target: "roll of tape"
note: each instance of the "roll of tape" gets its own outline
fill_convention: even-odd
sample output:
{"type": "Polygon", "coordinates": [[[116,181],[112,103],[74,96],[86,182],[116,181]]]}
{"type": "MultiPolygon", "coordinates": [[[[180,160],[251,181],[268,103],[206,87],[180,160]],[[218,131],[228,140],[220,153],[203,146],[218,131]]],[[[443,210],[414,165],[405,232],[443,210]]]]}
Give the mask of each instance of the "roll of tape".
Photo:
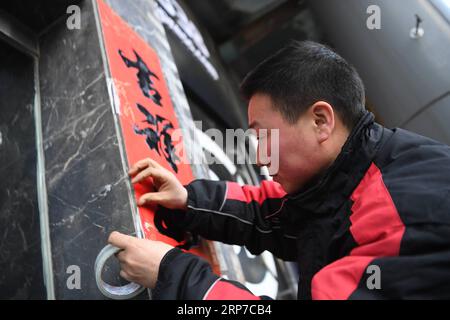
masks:
{"type": "Polygon", "coordinates": [[[119,286],[121,287],[111,285],[103,281],[102,276],[102,272],[105,264],[108,259],[113,255],[122,250],[122,249],[116,247],[109,244],[103,248],[97,257],[95,264],[95,277],[97,286],[102,293],[104,295],[109,298],[117,300],[123,300],[130,299],[138,295],[145,290],[145,288],[135,283],[130,283],[124,286],[119,286]]]}

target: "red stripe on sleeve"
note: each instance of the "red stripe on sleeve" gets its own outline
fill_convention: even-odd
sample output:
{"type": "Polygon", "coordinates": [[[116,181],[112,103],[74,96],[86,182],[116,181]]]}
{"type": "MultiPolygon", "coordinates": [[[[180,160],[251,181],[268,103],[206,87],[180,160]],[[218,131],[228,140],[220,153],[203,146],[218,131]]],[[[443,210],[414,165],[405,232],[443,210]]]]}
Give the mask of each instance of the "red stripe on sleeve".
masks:
{"type": "Polygon", "coordinates": [[[280,198],[285,197],[286,193],[283,189],[280,184],[272,181],[263,181],[260,186],[241,186],[235,182],[227,182],[227,200],[237,200],[248,203],[252,201],[257,201],[261,205],[266,199],[271,198],[280,198]]]}
{"type": "Polygon", "coordinates": [[[388,256],[398,256],[400,249],[401,240],[406,229],[400,218],[394,203],[383,181],[382,174],[376,165],[372,164],[361,182],[353,193],[351,198],[353,202],[350,231],[358,246],[352,250],[349,256],[340,259],[325,267],[316,274],[312,281],[312,299],[348,299],[352,293],[356,290],[366,268],[376,258],[388,256]]]}

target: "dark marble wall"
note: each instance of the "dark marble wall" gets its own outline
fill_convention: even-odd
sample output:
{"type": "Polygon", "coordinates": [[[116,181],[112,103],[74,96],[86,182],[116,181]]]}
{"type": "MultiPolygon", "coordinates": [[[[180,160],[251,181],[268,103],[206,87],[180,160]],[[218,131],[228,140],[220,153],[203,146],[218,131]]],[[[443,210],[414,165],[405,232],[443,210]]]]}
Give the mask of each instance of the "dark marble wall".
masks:
{"type": "MultiPolygon", "coordinates": [[[[50,227],[50,232],[56,299],[100,299],[104,298],[96,286],[94,275],[94,263],[97,255],[106,243],[108,236],[114,229],[132,235],[135,231],[132,217],[133,199],[129,182],[121,157],[118,136],[115,125],[115,119],[109,98],[92,2],[86,1],[81,3],[82,13],[82,26],[80,30],[67,30],[64,20],[52,26],[40,39],[40,75],[43,131],[50,227]],[[69,275],[67,269],[71,264],[81,268],[81,289],[68,289],[67,282],[69,275]]],[[[118,263],[106,271],[105,279],[114,284],[120,283],[118,263]]]]}
{"type": "Polygon", "coordinates": [[[0,60],[1,64],[0,75],[0,299],[43,299],[47,297],[44,285],[41,249],[39,215],[36,184],[37,176],[36,170],[37,160],[34,114],[34,99],[35,95],[34,80],[34,63],[32,58],[12,48],[4,42],[0,41],[0,60]]]}

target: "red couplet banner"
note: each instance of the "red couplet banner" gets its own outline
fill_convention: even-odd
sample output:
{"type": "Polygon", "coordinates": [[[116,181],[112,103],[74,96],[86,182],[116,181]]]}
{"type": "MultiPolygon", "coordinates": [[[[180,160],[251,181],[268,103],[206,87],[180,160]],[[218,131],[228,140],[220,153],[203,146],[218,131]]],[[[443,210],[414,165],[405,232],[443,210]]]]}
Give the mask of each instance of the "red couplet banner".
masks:
{"type": "MultiPolygon", "coordinates": [[[[118,15],[102,0],[98,0],[98,5],[104,41],[110,70],[117,95],[116,111],[119,115],[120,123],[128,160],[130,165],[144,158],[151,158],[175,174],[182,184],[187,184],[194,179],[190,165],[181,159],[184,153],[182,139],[177,118],[173,107],[157,53],[118,15]]],[[[143,233],[147,239],[162,241],[172,245],[178,245],[176,241],[159,233],[154,224],[154,216],[155,206],[139,207],[143,233]]],[[[151,180],[135,185],[135,192],[137,199],[145,193],[153,191],[151,180]]],[[[193,252],[204,256],[208,256],[203,250],[193,250],[193,252]]]]}

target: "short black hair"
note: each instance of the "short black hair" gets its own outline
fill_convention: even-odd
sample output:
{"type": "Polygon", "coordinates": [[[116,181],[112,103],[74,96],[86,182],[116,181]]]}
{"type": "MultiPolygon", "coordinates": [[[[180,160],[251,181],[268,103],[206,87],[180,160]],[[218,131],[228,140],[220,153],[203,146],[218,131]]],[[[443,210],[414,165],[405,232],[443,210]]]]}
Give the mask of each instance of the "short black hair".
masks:
{"type": "Polygon", "coordinates": [[[266,94],[274,101],[274,106],[289,123],[295,123],[304,112],[317,101],[326,101],[332,106],[345,126],[351,130],[365,112],[365,92],[364,85],[355,68],[333,50],[324,45],[310,41],[292,41],[291,43],[261,63],[245,77],[241,85],[241,92],[248,101],[255,94],[266,94]]]}

